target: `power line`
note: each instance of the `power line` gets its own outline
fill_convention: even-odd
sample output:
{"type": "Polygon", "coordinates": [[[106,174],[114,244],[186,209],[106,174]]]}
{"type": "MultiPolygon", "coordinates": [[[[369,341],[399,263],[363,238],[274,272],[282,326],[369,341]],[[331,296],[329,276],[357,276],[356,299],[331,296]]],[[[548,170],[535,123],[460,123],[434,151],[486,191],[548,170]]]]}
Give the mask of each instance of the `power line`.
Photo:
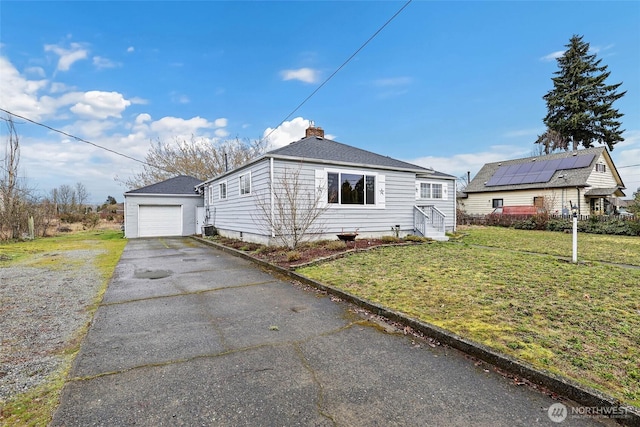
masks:
{"type": "Polygon", "coordinates": [[[393,20],[413,1],[409,0],[392,16],[371,36],[350,56],[328,77],[309,95],[299,104],[275,127],[264,137],[260,140],[265,140],[280,126],[288,119],[310,99],[345,66],[365,47],[393,20]]]}
{"type": "Polygon", "coordinates": [[[170,171],[164,169],[146,162],[138,159],[92,142],[47,125],[33,120],[4,109],[0,107],[0,111],[4,112],[10,115],[24,120],[31,123],[45,128],[81,142],[91,145],[98,148],[112,153],[117,155],[137,162],[147,166],[170,172],[170,171]]]}
{"type": "Polygon", "coordinates": [[[631,167],[636,167],[640,166],[640,164],[636,164],[632,165],[618,166],[615,168],[619,169],[631,167]]]}

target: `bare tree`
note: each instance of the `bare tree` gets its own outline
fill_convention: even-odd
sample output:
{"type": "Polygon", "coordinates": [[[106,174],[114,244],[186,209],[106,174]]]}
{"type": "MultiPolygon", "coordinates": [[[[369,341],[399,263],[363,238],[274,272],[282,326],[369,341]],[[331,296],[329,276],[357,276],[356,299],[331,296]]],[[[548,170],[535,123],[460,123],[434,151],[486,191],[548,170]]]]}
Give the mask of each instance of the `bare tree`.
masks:
{"type": "Polygon", "coordinates": [[[79,213],[85,213],[85,206],[88,201],[90,196],[85,186],[81,182],[77,182],[75,187],[75,191],[77,204],[77,209],[79,213]]]}
{"type": "Polygon", "coordinates": [[[269,232],[274,239],[283,246],[293,249],[312,238],[314,234],[321,233],[323,226],[321,216],[329,207],[325,199],[327,195],[323,188],[316,185],[313,178],[306,180],[301,176],[301,168],[291,169],[285,167],[278,175],[270,185],[268,191],[256,195],[257,212],[253,216],[254,221],[263,227],[265,231],[269,232]]]}
{"type": "Polygon", "coordinates": [[[5,229],[9,238],[18,238],[20,233],[20,218],[21,202],[18,184],[18,169],[20,153],[19,150],[19,138],[12,117],[8,116],[5,120],[8,132],[8,137],[5,149],[4,165],[2,170],[3,174],[0,183],[0,201],[2,204],[0,207],[0,230],[5,229]]]}
{"type": "Polygon", "coordinates": [[[127,188],[138,188],[171,178],[178,175],[186,175],[195,177],[204,181],[235,167],[243,164],[263,153],[265,148],[265,142],[235,139],[217,142],[192,137],[189,141],[176,139],[171,143],[164,143],[160,141],[151,144],[151,147],[145,158],[146,164],[143,171],[123,181],[116,177],[116,181],[124,182],[127,188]]]}
{"type": "Polygon", "coordinates": [[[75,192],[74,188],[68,185],[63,184],[56,190],[54,190],[55,196],[56,197],[55,202],[57,205],[59,215],[60,214],[68,214],[74,211],[76,199],[75,192]]]}

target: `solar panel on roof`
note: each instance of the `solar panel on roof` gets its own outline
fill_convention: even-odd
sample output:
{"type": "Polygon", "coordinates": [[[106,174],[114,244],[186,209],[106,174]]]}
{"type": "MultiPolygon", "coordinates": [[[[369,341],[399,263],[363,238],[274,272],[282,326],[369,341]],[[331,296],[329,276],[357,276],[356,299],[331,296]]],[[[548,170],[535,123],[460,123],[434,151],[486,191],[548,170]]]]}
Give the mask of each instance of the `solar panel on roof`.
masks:
{"type": "Polygon", "coordinates": [[[580,168],[585,167],[590,165],[595,155],[591,154],[591,155],[576,156],[576,162],[574,166],[574,168],[580,168]]]}
{"type": "Polygon", "coordinates": [[[523,184],[548,182],[556,171],[580,168],[588,166],[593,160],[594,154],[585,155],[558,159],[545,160],[538,159],[534,161],[509,165],[500,166],[489,180],[487,181],[486,186],[495,186],[523,184]]]}

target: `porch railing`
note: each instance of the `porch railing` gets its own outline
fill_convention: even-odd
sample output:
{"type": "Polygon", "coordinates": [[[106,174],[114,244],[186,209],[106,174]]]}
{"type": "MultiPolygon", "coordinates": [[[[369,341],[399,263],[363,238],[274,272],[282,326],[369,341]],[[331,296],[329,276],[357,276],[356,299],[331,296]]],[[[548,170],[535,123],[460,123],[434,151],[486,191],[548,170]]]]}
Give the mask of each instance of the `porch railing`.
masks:
{"type": "Polygon", "coordinates": [[[445,233],[445,214],[443,213],[434,206],[414,206],[414,228],[424,236],[427,236],[427,228],[431,228],[438,232],[445,233]]]}

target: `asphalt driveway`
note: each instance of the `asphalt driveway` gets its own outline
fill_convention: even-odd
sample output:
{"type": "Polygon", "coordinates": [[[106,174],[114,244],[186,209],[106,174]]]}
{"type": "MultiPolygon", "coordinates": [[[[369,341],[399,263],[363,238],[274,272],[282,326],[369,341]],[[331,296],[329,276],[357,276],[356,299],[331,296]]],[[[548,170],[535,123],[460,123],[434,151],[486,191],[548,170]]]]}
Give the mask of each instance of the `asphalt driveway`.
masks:
{"type": "MultiPolygon", "coordinates": [[[[129,241],[73,367],[52,424],[56,426],[376,426],[513,426],[554,425],[546,411],[556,401],[526,386],[521,386],[449,348],[431,345],[399,333],[390,333],[345,303],[295,285],[259,269],[254,264],[187,238],[156,238],[129,241]]],[[[594,420],[568,417],[561,425],[599,425],[594,420]]]]}

